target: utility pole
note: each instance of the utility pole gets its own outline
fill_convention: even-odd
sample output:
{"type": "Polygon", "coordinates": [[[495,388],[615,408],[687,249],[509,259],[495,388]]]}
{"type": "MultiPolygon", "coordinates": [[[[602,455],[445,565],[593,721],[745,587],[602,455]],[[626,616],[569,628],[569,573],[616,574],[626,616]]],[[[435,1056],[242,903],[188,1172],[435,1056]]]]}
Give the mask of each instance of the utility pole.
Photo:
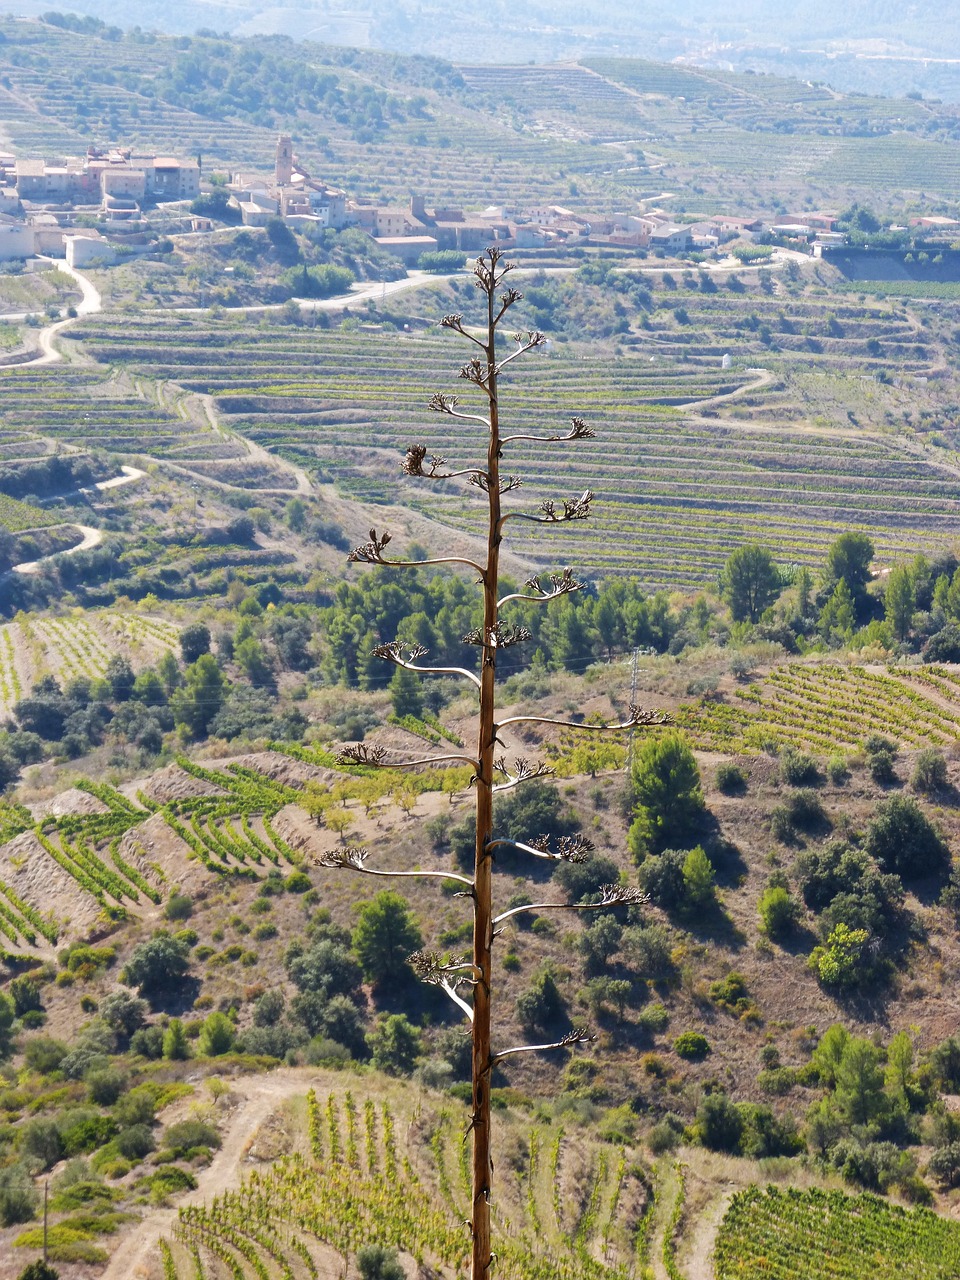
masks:
{"type": "MultiPolygon", "coordinates": [[[[640,647],[635,647],[633,651],[632,660],[631,686],[630,705],[636,705],[637,699],[640,647]]],[[[632,727],[629,733],[626,760],[626,773],[630,774],[633,762],[635,732],[632,727]]]]}
{"type": "Polygon", "coordinates": [[[43,1264],[48,1264],[48,1199],[49,1179],[45,1179],[44,1184],[44,1205],[43,1228],[43,1264]]]}

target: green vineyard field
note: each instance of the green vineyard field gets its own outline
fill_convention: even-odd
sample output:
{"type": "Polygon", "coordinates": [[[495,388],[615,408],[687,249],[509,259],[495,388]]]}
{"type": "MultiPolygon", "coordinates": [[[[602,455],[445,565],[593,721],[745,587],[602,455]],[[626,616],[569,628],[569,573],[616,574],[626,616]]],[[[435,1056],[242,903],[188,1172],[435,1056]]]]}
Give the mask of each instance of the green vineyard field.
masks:
{"type": "MultiPolygon", "coordinates": [[[[249,1175],[238,1190],[222,1194],[207,1205],[181,1208],[172,1248],[168,1246],[173,1276],[186,1280],[219,1266],[238,1279],[246,1275],[312,1278],[345,1268],[357,1250],[370,1243],[394,1246],[417,1262],[449,1276],[466,1274],[470,1243],[464,1222],[469,1202],[468,1146],[461,1140],[466,1115],[451,1102],[437,1110],[429,1103],[414,1118],[395,1112],[391,1102],[357,1099],[348,1089],[320,1099],[311,1091],[307,1099],[308,1148],[249,1175]],[[421,1141],[408,1140],[413,1129],[421,1141]]],[[[637,1164],[624,1149],[581,1141],[565,1144],[562,1132],[533,1128],[523,1138],[524,1155],[512,1174],[505,1173],[495,1215],[497,1273],[512,1280],[624,1280],[631,1273],[636,1229],[646,1198],[646,1185],[637,1164]]]]}
{"type": "Polygon", "coordinates": [[[727,699],[705,698],[682,707],[676,718],[703,750],[751,753],[792,742],[825,754],[842,747],[856,748],[872,733],[882,734],[907,747],[944,746],[960,737],[960,669],[953,667],[866,668],[821,662],[814,664],[795,663],[780,667],[755,682],[735,689],[727,699]]]}
{"type": "Polygon", "coordinates": [[[164,619],[117,609],[89,610],[58,616],[41,613],[19,613],[13,621],[0,627],[0,712],[8,713],[39,679],[50,674],[63,684],[77,677],[101,677],[112,655],[123,654],[136,671],[154,664],[163,653],[178,648],[179,627],[164,619]]]}
{"type": "Polygon", "coordinates": [[[754,1187],[736,1195],[721,1225],[715,1248],[715,1280],[859,1280],[868,1275],[874,1280],[950,1280],[960,1274],[960,1225],[922,1209],[907,1210],[867,1195],[852,1197],[836,1192],[765,1189],[754,1187]]]}
{"type": "MultiPolygon", "coordinates": [[[[818,565],[835,536],[853,525],[869,529],[882,559],[941,546],[960,535],[960,482],[891,436],[818,433],[779,424],[761,432],[730,419],[685,421],[684,410],[752,383],[754,374],[680,361],[661,366],[636,358],[557,351],[522,368],[508,389],[511,426],[538,434],[563,428],[573,414],[583,414],[598,436],[555,455],[528,444],[511,445],[507,464],[526,484],[514,509],[523,511],[540,499],[599,489],[596,519],[556,532],[547,540],[518,523],[512,543],[519,554],[560,563],[576,563],[594,574],[628,573],[654,585],[688,586],[714,579],[730,550],[745,540],[762,540],[787,562],[818,565]]],[[[397,461],[408,444],[419,441],[460,467],[473,458],[462,431],[425,409],[431,391],[450,387],[459,352],[445,338],[333,331],[261,332],[237,323],[158,320],[119,325],[104,319],[79,331],[91,353],[106,363],[121,363],[214,397],[223,422],[278,454],[337,481],[341,492],[369,503],[404,502],[445,525],[479,534],[479,508],[463,484],[402,482],[397,461]]],[[[888,315],[876,319],[891,343],[909,343],[906,327],[888,315]]]]}

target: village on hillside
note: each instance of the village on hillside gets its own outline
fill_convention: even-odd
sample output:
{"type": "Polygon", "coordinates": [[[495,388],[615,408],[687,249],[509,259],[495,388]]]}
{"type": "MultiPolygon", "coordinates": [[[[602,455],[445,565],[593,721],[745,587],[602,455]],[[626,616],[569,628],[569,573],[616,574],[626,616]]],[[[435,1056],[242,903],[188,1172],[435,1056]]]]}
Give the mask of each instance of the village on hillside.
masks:
{"type": "MultiPolygon", "coordinates": [[[[556,253],[591,245],[668,256],[712,253],[729,242],[763,239],[818,255],[847,243],[835,211],[808,211],[776,217],[720,213],[690,222],[641,200],[636,210],[612,214],[577,211],[555,204],[515,208],[495,204],[475,213],[459,207],[427,207],[424,197],[413,193],[406,207],[358,199],[312,175],[295,153],[290,136],[278,137],[273,172],[236,172],[204,180],[201,160],[137,154],[128,149],[90,147],[84,156],[45,160],[0,153],[0,262],[32,259],[36,255],[63,257],[70,267],[106,266],[133,256],[155,253],[162,237],[184,232],[209,233],[220,220],[260,228],[278,218],[298,232],[357,227],[407,267],[416,267],[422,255],[446,251],[476,253],[489,246],[556,253]]],[[[915,218],[914,227],[928,240],[953,244],[960,235],[960,220],[944,217],[915,218]]]]}

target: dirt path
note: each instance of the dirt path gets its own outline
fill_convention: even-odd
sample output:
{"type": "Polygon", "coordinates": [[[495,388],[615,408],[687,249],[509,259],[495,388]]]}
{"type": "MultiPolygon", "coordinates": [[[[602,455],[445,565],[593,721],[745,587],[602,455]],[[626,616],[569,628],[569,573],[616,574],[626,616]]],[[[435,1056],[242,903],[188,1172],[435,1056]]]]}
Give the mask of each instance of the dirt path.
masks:
{"type": "MultiPolygon", "coordinates": [[[[434,282],[449,280],[466,274],[463,270],[451,273],[437,273],[415,270],[411,270],[406,277],[393,281],[369,281],[356,284],[346,293],[323,299],[307,299],[295,298],[291,300],[303,311],[347,310],[384,297],[429,285],[434,282]]],[[[257,314],[281,311],[288,303],[273,304],[253,304],[226,308],[229,313],[257,314]]],[[[193,307],[155,308],[159,312],[183,314],[206,314],[208,308],[193,307]]]]}
{"type": "MultiPolygon", "coordinates": [[[[222,1135],[222,1145],[208,1168],[198,1173],[198,1188],[177,1200],[177,1206],[204,1202],[238,1182],[240,1168],[260,1127],[287,1098],[306,1093],[311,1083],[311,1072],[280,1068],[268,1074],[230,1081],[231,1092],[242,1095],[244,1101],[231,1117],[222,1135]]],[[[148,1275],[159,1237],[170,1232],[177,1218],[177,1207],[150,1210],[139,1222],[113,1243],[113,1254],[100,1280],[141,1280],[148,1275]]]]}
{"type": "Polygon", "coordinates": [[[714,1280],[713,1254],[717,1233],[735,1192],[730,1190],[713,1200],[694,1218],[682,1240],[679,1264],[687,1280],[714,1280]]]}
{"type": "Polygon", "coordinates": [[[54,339],[63,329],[73,323],[73,319],[97,313],[102,310],[102,297],[92,282],[74,268],[59,260],[47,259],[53,263],[59,270],[73,278],[81,290],[82,298],[76,308],[77,316],[60,320],[42,329],[39,334],[39,348],[41,355],[21,363],[25,364],[46,364],[58,362],[63,359],[62,353],[54,346],[54,339]]]}
{"type": "Polygon", "coordinates": [[[94,487],[100,491],[109,491],[127,485],[145,477],[147,473],[141,469],[126,465],[121,465],[121,475],[105,481],[97,482],[94,487]]]}
{"type": "Polygon", "coordinates": [[[101,530],[74,522],[69,522],[70,527],[74,527],[80,530],[83,536],[81,541],[73,546],[56,552],[31,562],[23,562],[12,567],[11,572],[27,575],[37,574],[43,564],[59,556],[73,554],[77,552],[91,549],[103,542],[103,534],[101,530]]]}

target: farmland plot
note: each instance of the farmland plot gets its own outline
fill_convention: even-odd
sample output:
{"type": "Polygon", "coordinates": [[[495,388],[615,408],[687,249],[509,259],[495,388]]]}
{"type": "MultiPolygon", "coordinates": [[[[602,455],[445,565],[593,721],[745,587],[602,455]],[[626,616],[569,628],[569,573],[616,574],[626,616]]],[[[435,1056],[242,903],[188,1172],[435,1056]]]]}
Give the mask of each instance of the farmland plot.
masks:
{"type": "MultiPolygon", "coordinates": [[[[651,365],[644,360],[563,349],[526,367],[509,387],[510,411],[518,429],[543,435],[583,413],[598,435],[557,460],[547,451],[522,443],[511,447],[511,464],[526,482],[515,509],[522,510],[528,490],[543,498],[580,493],[605,477],[597,522],[556,531],[549,547],[518,529],[517,551],[540,561],[577,562],[596,574],[629,573],[655,585],[691,585],[713,579],[729,552],[743,540],[762,539],[787,562],[818,564],[831,540],[851,525],[868,529],[883,560],[924,548],[934,551],[960,534],[960,483],[955,474],[891,437],[808,432],[788,425],[753,431],[748,423],[687,417],[702,404],[753,383],[755,374],[680,361],[651,365]]],[[[431,391],[450,386],[451,347],[443,338],[334,331],[258,332],[203,322],[115,324],[103,320],[84,329],[90,350],[104,361],[124,363],[214,397],[223,420],[251,439],[336,481],[345,494],[367,502],[402,501],[443,524],[478,535],[476,504],[457,482],[399,488],[398,453],[416,441],[460,467],[467,459],[460,432],[451,431],[450,419],[424,411],[431,391]]]]}
{"type": "Polygon", "coordinates": [[[52,675],[62,684],[79,677],[102,677],[111,656],[120,654],[129,660],[135,671],[155,664],[161,654],[178,646],[179,628],[163,619],[117,610],[103,609],[61,616],[38,613],[18,614],[16,619],[0,628],[0,714],[8,714],[14,705],[41,676],[52,675]]]}
{"type": "Polygon", "coordinates": [[[924,1209],[908,1210],[871,1195],[848,1196],[839,1192],[753,1187],[736,1195],[721,1225],[715,1252],[717,1280],[805,1280],[826,1274],[838,1280],[852,1280],[863,1275],[865,1259],[869,1259],[869,1272],[878,1280],[949,1280],[960,1266],[960,1229],[957,1224],[924,1209]]]}
{"type": "Polygon", "coordinates": [[[960,739],[960,669],[953,667],[848,667],[827,661],[814,664],[796,663],[778,667],[761,679],[736,689],[727,699],[706,698],[680,709],[677,718],[703,750],[750,753],[794,743],[825,755],[839,748],[856,749],[872,734],[881,734],[908,748],[946,745],[960,739]]]}
{"type": "MultiPolygon", "coordinates": [[[[386,1098],[366,1099],[339,1088],[323,1097],[307,1094],[307,1148],[249,1175],[238,1189],[219,1196],[211,1204],[182,1207],[167,1253],[170,1275],[186,1279],[198,1274],[197,1260],[211,1269],[224,1265],[233,1274],[318,1275],[332,1248],[343,1261],[372,1239],[393,1245],[444,1274],[462,1274],[470,1242],[462,1226],[469,1199],[469,1149],[460,1139],[465,1119],[454,1103],[423,1119],[423,1128],[432,1135],[428,1144],[401,1141],[412,1122],[386,1098]]],[[[563,1132],[532,1125],[519,1144],[525,1154],[516,1178],[506,1177],[497,1204],[497,1260],[499,1273],[514,1280],[613,1280],[629,1273],[634,1230],[648,1197],[643,1168],[625,1148],[582,1141],[564,1142],[563,1132]]]]}

